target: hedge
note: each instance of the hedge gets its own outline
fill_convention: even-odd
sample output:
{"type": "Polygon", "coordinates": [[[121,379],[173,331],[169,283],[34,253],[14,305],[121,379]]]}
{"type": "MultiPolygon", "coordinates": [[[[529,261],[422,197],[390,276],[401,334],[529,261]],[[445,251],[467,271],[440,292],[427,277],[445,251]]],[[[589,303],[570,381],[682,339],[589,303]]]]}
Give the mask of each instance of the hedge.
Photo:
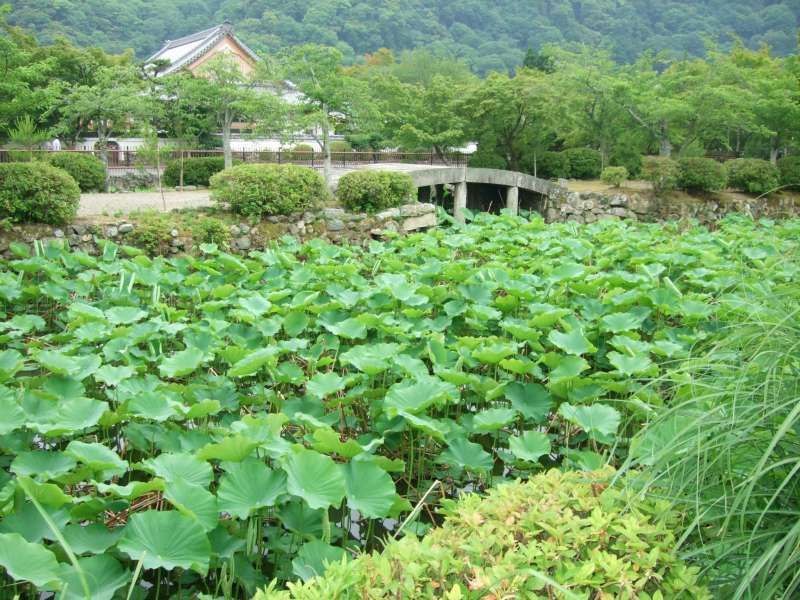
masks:
{"type": "Polygon", "coordinates": [[[642,177],[651,183],[655,192],[659,194],[677,189],[680,170],[678,163],[672,159],[661,157],[647,157],[643,159],[642,173],[642,177]]]}
{"type": "Polygon", "coordinates": [[[778,168],[780,172],[780,185],[790,187],[791,189],[800,190],[800,156],[788,156],[778,160],[778,168]]]}
{"type": "Polygon", "coordinates": [[[375,212],[407,203],[415,199],[416,191],[412,178],[409,174],[387,171],[374,171],[365,170],[348,173],[339,180],[337,191],[337,196],[342,205],[349,210],[360,212],[375,212]]]}
{"type": "MultiPolygon", "coordinates": [[[[419,540],[412,535],[388,543],[383,552],[361,555],[348,563],[345,558],[329,564],[323,575],[288,585],[288,591],[277,591],[274,585],[256,595],[255,600],[296,600],[382,598],[564,598],[564,588],[577,598],[640,598],[709,599],[711,594],[698,582],[698,567],[689,567],[676,555],[675,522],[667,504],[629,495],[608,484],[612,471],[591,473],[550,471],[522,483],[501,484],[484,499],[470,493],[457,501],[442,500],[446,521],[419,540]]],[[[320,556],[324,543],[312,540],[313,549],[320,556]]]]}
{"type": "Polygon", "coordinates": [[[629,175],[628,170],[624,167],[606,167],[601,174],[601,180],[605,183],[614,187],[618,188],[628,179],[629,175]]]}
{"type": "Polygon", "coordinates": [[[595,179],[600,176],[602,168],[602,157],[599,151],[588,148],[573,148],[565,151],[564,153],[569,164],[569,173],[571,178],[576,179],[595,179]]]}
{"type": "MultiPolygon", "coordinates": [[[[195,158],[185,158],[183,162],[184,176],[184,185],[200,186],[208,187],[212,176],[224,170],[224,157],[199,157],[195,158]]],[[[168,163],[165,169],[162,180],[165,185],[172,187],[176,187],[180,185],[180,160],[173,160],[168,163]]]]}
{"type": "Polygon", "coordinates": [[[106,181],[106,169],[104,163],[99,159],[91,155],[74,152],[59,152],[52,154],[45,156],[48,163],[69,173],[76,182],[82,192],[101,191],[105,189],[106,181]]]}
{"type": "MultiPolygon", "coordinates": [[[[568,178],[570,174],[569,165],[569,161],[566,155],[560,152],[544,152],[536,156],[536,175],[541,178],[550,179],[555,179],[568,178]]],[[[525,160],[525,171],[533,175],[534,170],[533,159],[532,155],[525,160]]]]}
{"type": "Polygon", "coordinates": [[[81,191],[76,181],[64,170],[40,161],[24,163],[0,163],[0,218],[8,219],[14,222],[31,222],[57,225],[67,223],[75,217],[79,204],[81,191]]]}
{"type": "Polygon", "coordinates": [[[678,175],[677,182],[680,189],[691,191],[709,192],[723,190],[727,183],[727,175],[724,165],[712,159],[695,157],[693,158],[685,158],[678,161],[678,175]]]}
{"type": "Polygon", "coordinates": [[[725,163],[729,187],[754,194],[765,194],[778,188],[780,184],[780,173],[777,167],[768,161],[757,159],[735,159],[725,163]]]}
{"type": "Polygon", "coordinates": [[[232,212],[255,218],[271,215],[287,215],[312,208],[328,197],[328,190],[322,177],[315,169],[287,164],[242,164],[225,170],[211,177],[212,196],[219,204],[227,204],[232,212]]]}

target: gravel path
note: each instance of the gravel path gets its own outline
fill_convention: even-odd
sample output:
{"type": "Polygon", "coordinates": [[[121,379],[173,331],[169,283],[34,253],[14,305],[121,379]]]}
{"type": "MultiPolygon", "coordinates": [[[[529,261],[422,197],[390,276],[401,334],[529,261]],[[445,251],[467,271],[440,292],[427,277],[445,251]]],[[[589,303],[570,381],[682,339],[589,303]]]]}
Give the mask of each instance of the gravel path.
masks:
{"type": "Polygon", "coordinates": [[[199,191],[165,192],[163,198],[159,192],[103,193],[82,194],[78,211],[78,217],[105,215],[113,216],[118,213],[127,214],[137,211],[146,210],[155,210],[163,212],[166,204],[166,212],[174,209],[195,208],[212,206],[208,189],[199,191]]]}

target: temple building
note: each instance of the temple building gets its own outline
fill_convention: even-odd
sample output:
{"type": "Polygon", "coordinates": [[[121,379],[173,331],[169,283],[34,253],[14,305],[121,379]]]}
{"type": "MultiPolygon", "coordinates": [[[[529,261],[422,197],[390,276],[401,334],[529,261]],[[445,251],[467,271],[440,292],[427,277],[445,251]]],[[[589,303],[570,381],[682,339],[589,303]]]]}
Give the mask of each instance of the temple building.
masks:
{"type": "Polygon", "coordinates": [[[228,21],[221,25],[175,40],[168,40],[160,50],[147,59],[146,64],[153,65],[163,65],[156,71],[159,77],[168,75],[184,69],[194,73],[204,64],[212,58],[220,54],[224,54],[234,58],[244,74],[249,74],[254,68],[256,63],[261,59],[234,35],[232,26],[228,21]]]}

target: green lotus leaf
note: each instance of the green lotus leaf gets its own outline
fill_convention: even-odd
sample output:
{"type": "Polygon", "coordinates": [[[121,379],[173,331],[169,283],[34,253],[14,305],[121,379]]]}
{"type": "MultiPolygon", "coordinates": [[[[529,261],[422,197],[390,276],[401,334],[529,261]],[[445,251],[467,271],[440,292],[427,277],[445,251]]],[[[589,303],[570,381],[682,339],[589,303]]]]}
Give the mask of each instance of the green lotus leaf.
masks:
{"type": "Polygon", "coordinates": [[[307,382],[306,387],[306,392],[311,396],[320,400],[330,395],[337,393],[345,388],[345,380],[334,372],[327,372],[325,373],[318,373],[307,382]]]}
{"type": "Polygon", "coordinates": [[[68,545],[76,555],[89,554],[101,554],[114,545],[122,534],[122,529],[109,529],[104,525],[95,523],[91,523],[87,525],[69,524],[61,531],[68,545]]]}
{"type": "Polygon", "coordinates": [[[0,564],[14,580],[31,582],[38,587],[43,587],[58,580],[60,573],[59,565],[54,554],[39,543],[30,543],[17,533],[0,533],[0,564]]]}
{"type": "Polygon", "coordinates": [[[261,370],[267,364],[274,366],[277,362],[278,348],[273,346],[268,346],[251,353],[235,363],[228,371],[228,376],[237,378],[253,376],[261,370]]]}
{"type": "Polygon", "coordinates": [[[304,581],[323,575],[326,569],[326,565],[341,562],[347,553],[341,548],[335,547],[318,540],[314,540],[303,545],[298,552],[297,557],[292,560],[293,573],[304,581]]]}
{"type": "Polygon", "coordinates": [[[521,460],[531,462],[537,462],[541,457],[550,453],[551,447],[551,443],[549,437],[544,433],[536,431],[528,431],[517,437],[513,437],[509,439],[509,448],[516,457],[521,460]]]}
{"type": "Polygon", "coordinates": [[[24,360],[21,354],[15,350],[5,350],[0,353],[0,383],[4,383],[12,379],[16,373],[20,371],[24,366],[24,360]]]}
{"type": "MultiPolygon", "coordinates": [[[[91,600],[112,600],[116,591],[130,583],[131,573],[127,570],[114,558],[108,555],[97,556],[78,558],[78,564],[88,586],[91,600]]],[[[61,585],[62,593],[58,594],[59,599],[72,600],[86,600],[86,597],[80,575],[72,564],[62,564],[59,578],[61,585]]]]}
{"type": "Polygon", "coordinates": [[[516,410],[512,408],[493,408],[476,413],[472,421],[473,430],[479,432],[492,432],[500,429],[510,424],[517,418],[518,414],[516,410]]]}
{"type": "Polygon", "coordinates": [[[360,322],[357,318],[350,318],[337,323],[327,323],[321,320],[320,324],[326,329],[335,335],[347,339],[364,339],[367,335],[367,329],[365,325],[360,322]]]}
{"type": "MultiPolygon", "coordinates": [[[[350,438],[343,441],[338,433],[328,426],[324,426],[314,430],[312,443],[315,450],[327,454],[337,454],[344,458],[352,458],[362,453],[371,451],[372,447],[365,447],[360,444],[354,439],[350,438]]],[[[379,438],[373,441],[375,448],[383,442],[383,438],[379,438]]]]}
{"type": "Polygon", "coordinates": [[[240,462],[252,454],[253,450],[259,446],[258,442],[242,435],[233,435],[225,438],[220,442],[206,445],[196,453],[196,457],[202,460],[214,460],[234,462],[240,462]]]}
{"type": "Polygon", "coordinates": [[[346,493],[344,477],[340,468],[331,458],[311,450],[297,449],[285,457],[284,468],[288,478],[287,486],[290,493],[303,499],[312,508],[318,508],[325,509],[331,506],[339,506],[346,493]]]}
{"type": "Polygon", "coordinates": [[[115,484],[107,484],[100,482],[96,482],[97,489],[100,494],[110,494],[119,498],[124,498],[131,501],[154,491],[163,491],[165,487],[165,482],[161,479],[155,479],[148,481],[133,481],[123,486],[115,484]]]}
{"type": "Polygon", "coordinates": [[[142,465],[167,482],[182,480],[202,487],[207,488],[213,479],[213,473],[211,465],[193,455],[182,453],[163,453],[156,457],[145,461],[142,465]]]}
{"type": "Polygon", "coordinates": [[[107,404],[98,400],[82,397],[66,399],[55,404],[53,413],[37,414],[29,414],[28,428],[51,437],[56,437],[68,434],[73,434],[96,425],[108,408],[107,404]]]}
{"type": "Polygon", "coordinates": [[[41,350],[33,356],[34,360],[47,370],[56,374],[81,380],[91,375],[98,370],[101,364],[101,359],[97,356],[93,355],[83,356],[70,356],[61,352],[53,350],[41,350]]]}
{"type": "Polygon", "coordinates": [[[129,556],[135,562],[142,561],[144,569],[156,569],[160,568],[170,571],[177,568],[193,570],[202,575],[207,574],[211,551],[211,547],[208,539],[199,523],[177,511],[150,511],[136,513],[131,516],[117,545],[118,550],[129,556]]]}
{"type": "Polygon", "coordinates": [[[389,416],[397,416],[401,412],[405,413],[418,414],[431,406],[445,402],[450,399],[458,396],[458,391],[455,386],[436,377],[426,376],[413,381],[406,381],[393,385],[389,390],[384,401],[384,406],[389,416]]]}
{"type": "Polygon", "coordinates": [[[494,462],[491,455],[483,449],[482,445],[468,441],[464,436],[450,440],[448,448],[439,455],[436,461],[455,467],[475,472],[490,472],[494,466],[494,462]]]}
{"type": "Polygon", "coordinates": [[[120,470],[125,471],[128,467],[128,462],[120,458],[114,451],[99,443],[87,443],[76,440],[72,440],[66,447],[65,453],[95,471],[120,470]]]}
{"type": "Polygon", "coordinates": [[[310,322],[308,317],[304,311],[291,311],[284,316],[283,325],[284,330],[288,336],[293,337],[300,335],[308,327],[310,322]]]}
{"type": "Polygon", "coordinates": [[[163,358],[159,367],[160,374],[164,377],[175,378],[182,377],[195,371],[201,365],[204,360],[205,354],[202,350],[194,347],[189,347],[184,350],[178,352],[168,357],[163,358]]]}
{"type": "Polygon", "coordinates": [[[627,331],[631,331],[639,329],[643,321],[642,317],[633,313],[615,313],[604,316],[601,320],[602,329],[614,333],[619,333],[627,331]]]}
{"type": "Polygon", "coordinates": [[[269,301],[259,294],[252,294],[244,298],[240,298],[238,304],[254,317],[259,317],[266,313],[272,306],[272,305],[269,301]]]}
{"type": "Polygon", "coordinates": [[[104,314],[107,320],[114,325],[128,325],[139,321],[143,319],[147,316],[147,313],[135,307],[127,306],[121,306],[106,310],[104,314]]]}
{"type": "Polygon", "coordinates": [[[576,378],[584,371],[590,369],[589,362],[578,356],[564,356],[560,358],[557,366],[551,371],[549,376],[551,383],[557,383],[576,378]]]}
{"type": "Polygon", "coordinates": [[[354,460],[344,466],[347,503],[350,508],[358,511],[363,515],[370,518],[380,518],[388,516],[395,500],[396,491],[394,483],[391,477],[375,463],[366,461],[354,460]]]}
{"type": "Polygon", "coordinates": [[[231,464],[226,467],[226,474],[222,476],[217,494],[219,502],[219,509],[241,519],[246,519],[255,511],[265,507],[275,506],[278,500],[287,490],[287,478],[284,472],[269,469],[263,462],[255,459],[250,459],[244,462],[231,464]]]}
{"type": "Polygon", "coordinates": [[[121,366],[117,367],[109,365],[104,365],[94,373],[95,380],[108,386],[113,387],[117,386],[123,381],[133,376],[135,372],[134,369],[128,366],[121,366]]]}
{"type": "Polygon", "coordinates": [[[611,364],[619,371],[627,375],[633,375],[648,372],[653,364],[650,358],[645,354],[636,354],[632,356],[627,355],[616,352],[610,352],[607,356],[611,364]]]}
{"type": "Polygon", "coordinates": [[[508,357],[516,354],[518,350],[516,345],[508,343],[497,343],[492,345],[482,346],[472,352],[473,358],[485,364],[496,364],[508,357]]]}
{"type": "Polygon", "coordinates": [[[548,336],[548,340],[560,349],[569,354],[578,356],[592,352],[596,352],[596,348],[582,333],[578,328],[573,328],[569,333],[562,333],[553,329],[548,336]]]}
{"type": "Polygon", "coordinates": [[[20,452],[11,463],[11,471],[20,476],[33,477],[41,481],[55,479],[71,471],[77,463],[74,457],[58,451],[50,451],[34,450],[36,451],[20,452]]]}
{"type": "Polygon", "coordinates": [[[179,415],[183,407],[180,403],[171,398],[171,394],[161,391],[148,391],[136,395],[127,403],[127,408],[130,413],[144,418],[145,419],[160,422],[166,421],[179,415]]]}
{"type": "Polygon", "coordinates": [[[589,434],[599,434],[603,436],[610,436],[616,433],[620,423],[621,417],[619,412],[612,407],[601,404],[594,404],[590,406],[574,406],[568,403],[563,403],[559,408],[559,412],[565,419],[578,426],[589,434]]]}
{"type": "Polygon", "coordinates": [[[435,419],[410,413],[403,411],[399,411],[398,416],[402,417],[410,426],[440,441],[444,441],[445,437],[451,433],[451,428],[443,422],[435,419]]]}
{"type": "Polygon", "coordinates": [[[180,479],[168,483],[165,488],[164,497],[181,513],[197,522],[205,532],[209,532],[217,526],[219,519],[219,510],[217,504],[217,498],[205,488],[198,485],[188,483],[184,480],[180,479]]]}
{"type": "Polygon", "coordinates": [[[384,343],[380,344],[366,344],[357,346],[339,355],[339,360],[345,364],[349,364],[368,375],[373,376],[383,372],[391,366],[391,360],[398,355],[401,347],[399,344],[389,343],[384,343]]]}
{"type": "Polygon", "coordinates": [[[544,423],[548,417],[553,405],[553,400],[551,395],[544,386],[534,383],[523,384],[516,382],[512,382],[505,387],[505,397],[511,401],[513,408],[523,415],[524,418],[535,423],[544,423]]]}

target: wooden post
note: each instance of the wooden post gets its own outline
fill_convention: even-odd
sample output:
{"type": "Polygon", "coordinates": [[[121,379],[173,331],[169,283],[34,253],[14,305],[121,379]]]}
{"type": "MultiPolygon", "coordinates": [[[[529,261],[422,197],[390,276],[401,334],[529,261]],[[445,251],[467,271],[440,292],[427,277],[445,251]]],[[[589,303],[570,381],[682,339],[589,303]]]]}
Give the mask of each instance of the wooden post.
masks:
{"type": "Polygon", "coordinates": [[[515,216],[519,214],[519,189],[516,185],[508,188],[506,198],[506,207],[509,213],[515,216]]]}
{"type": "Polygon", "coordinates": [[[461,223],[465,223],[465,216],[464,211],[467,206],[467,181],[462,181],[455,184],[454,203],[454,216],[455,220],[461,223]]]}

